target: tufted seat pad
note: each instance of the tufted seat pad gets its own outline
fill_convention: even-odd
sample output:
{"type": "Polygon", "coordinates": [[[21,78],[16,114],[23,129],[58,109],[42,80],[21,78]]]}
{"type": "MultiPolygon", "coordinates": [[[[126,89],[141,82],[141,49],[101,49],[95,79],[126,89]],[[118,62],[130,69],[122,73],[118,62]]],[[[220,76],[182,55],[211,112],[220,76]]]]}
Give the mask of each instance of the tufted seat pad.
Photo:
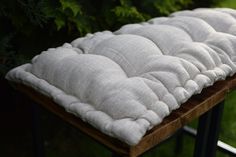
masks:
{"type": "Polygon", "coordinates": [[[92,34],[88,34],[84,37],[76,39],[70,43],[66,43],[62,46],[55,48],[51,48],[34,57],[31,63],[25,64],[15,68],[9,72],[6,76],[8,80],[24,84],[32,87],[36,90],[49,97],[68,111],[89,123],[104,133],[125,142],[130,145],[134,145],[138,143],[145,133],[154,126],[160,124],[164,117],[168,116],[172,111],[178,108],[193,95],[201,92],[203,88],[210,86],[216,81],[225,79],[228,76],[232,76],[236,71],[236,10],[222,8],[224,9],[198,9],[191,11],[182,11],[174,13],[168,17],[153,18],[147,22],[142,23],[125,25],[115,32],[105,31],[92,34]]]}

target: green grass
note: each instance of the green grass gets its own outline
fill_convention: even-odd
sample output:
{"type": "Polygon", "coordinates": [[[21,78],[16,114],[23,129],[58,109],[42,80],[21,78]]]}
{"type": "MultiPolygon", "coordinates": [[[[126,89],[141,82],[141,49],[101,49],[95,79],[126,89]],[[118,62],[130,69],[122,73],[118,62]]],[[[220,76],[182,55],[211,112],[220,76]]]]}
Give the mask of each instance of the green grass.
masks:
{"type": "Polygon", "coordinates": [[[227,98],[225,103],[225,107],[223,116],[221,133],[220,138],[221,140],[225,141],[235,147],[236,147],[236,113],[236,91],[230,93],[227,98]]]}

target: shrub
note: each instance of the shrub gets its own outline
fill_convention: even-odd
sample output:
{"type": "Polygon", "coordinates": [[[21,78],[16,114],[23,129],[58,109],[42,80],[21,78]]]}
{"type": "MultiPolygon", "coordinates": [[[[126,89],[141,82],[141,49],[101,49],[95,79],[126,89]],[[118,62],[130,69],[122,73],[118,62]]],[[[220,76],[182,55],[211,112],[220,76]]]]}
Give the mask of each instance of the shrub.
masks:
{"type": "Polygon", "coordinates": [[[201,1],[195,0],[147,0],[143,1],[139,0],[1,0],[0,11],[0,19],[2,23],[0,26],[0,76],[3,76],[10,68],[27,61],[33,56],[49,47],[54,47],[62,44],[63,42],[68,41],[68,42],[77,37],[87,34],[85,33],[106,30],[115,30],[127,23],[132,23],[144,21],[150,19],[151,17],[167,15],[175,11],[200,6],[203,4],[209,6],[214,0],[201,1]]]}

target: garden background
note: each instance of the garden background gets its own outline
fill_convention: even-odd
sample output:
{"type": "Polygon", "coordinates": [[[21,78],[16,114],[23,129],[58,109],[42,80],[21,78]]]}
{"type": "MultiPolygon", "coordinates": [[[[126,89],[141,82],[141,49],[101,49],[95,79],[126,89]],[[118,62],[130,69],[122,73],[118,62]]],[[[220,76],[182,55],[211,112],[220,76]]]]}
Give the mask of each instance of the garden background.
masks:
{"type": "MultiPolygon", "coordinates": [[[[236,0],[139,0],[1,0],[0,5],[0,96],[1,100],[0,119],[0,140],[1,138],[0,148],[2,157],[29,157],[33,156],[33,152],[31,130],[32,125],[31,116],[31,110],[28,99],[23,96],[12,89],[4,78],[7,71],[16,66],[30,61],[32,57],[48,48],[60,46],[65,42],[69,42],[76,38],[86,35],[87,33],[105,30],[109,30],[113,31],[128,23],[135,23],[145,21],[153,17],[162,16],[167,16],[171,13],[178,10],[199,8],[200,7],[225,7],[236,8],[236,0]]],[[[46,111],[42,109],[42,118],[43,132],[45,140],[45,149],[48,157],[74,157],[78,156],[85,157],[107,157],[111,155],[111,152],[91,139],[83,135],[74,128],[64,122],[46,111]]],[[[236,92],[234,92],[227,97],[223,118],[220,139],[236,147],[236,92]]],[[[179,157],[187,157],[192,156],[194,140],[186,136],[184,139],[183,151],[176,155],[174,151],[175,145],[175,139],[171,139],[150,152],[146,153],[143,157],[179,157]]],[[[226,157],[228,156],[218,152],[216,157],[226,157]]],[[[196,126],[197,121],[190,125],[196,126]]]]}

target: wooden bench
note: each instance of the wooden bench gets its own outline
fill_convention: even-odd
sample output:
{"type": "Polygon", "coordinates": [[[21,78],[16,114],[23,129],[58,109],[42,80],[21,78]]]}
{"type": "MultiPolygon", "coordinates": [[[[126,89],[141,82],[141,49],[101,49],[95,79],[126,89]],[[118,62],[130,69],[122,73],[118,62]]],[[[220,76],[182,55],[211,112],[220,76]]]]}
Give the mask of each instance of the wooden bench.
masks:
{"type": "MultiPolygon", "coordinates": [[[[232,90],[236,87],[236,74],[234,77],[229,77],[225,80],[216,82],[214,85],[204,89],[200,94],[192,96],[186,103],[182,104],[180,108],[174,111],[167,117],[163,121],[160,125],[158,125],[147,132],[140,142],[134,146],[130,146],[116,139],[102,133],[98,130],[71,114],[66,112],[63,108],[44,95],[36,91],[32,88],[21,84],[16,83],[12,83],[15,88],[28,96],[35,102],[41,105],[53,113],[57,115],[62,119],[74,126],[86,134],[109,148],[114,152],[114,156],[131,157],[136,157],[142,154],[166,139],[174,134],[178,130],[183,127],[194,119],[199,118],[198,132],[195,145],[194,157],[211,157],[215,156],[216,146],[218,138],[221,115],[223,108],[223,103],[227,93],[232,90]]],[[[43,148],[42,146],[38,146],[38,151],[43,148]]],[[[44,156],[38,152],[39,155],[37,156],[44,156]]]]}

